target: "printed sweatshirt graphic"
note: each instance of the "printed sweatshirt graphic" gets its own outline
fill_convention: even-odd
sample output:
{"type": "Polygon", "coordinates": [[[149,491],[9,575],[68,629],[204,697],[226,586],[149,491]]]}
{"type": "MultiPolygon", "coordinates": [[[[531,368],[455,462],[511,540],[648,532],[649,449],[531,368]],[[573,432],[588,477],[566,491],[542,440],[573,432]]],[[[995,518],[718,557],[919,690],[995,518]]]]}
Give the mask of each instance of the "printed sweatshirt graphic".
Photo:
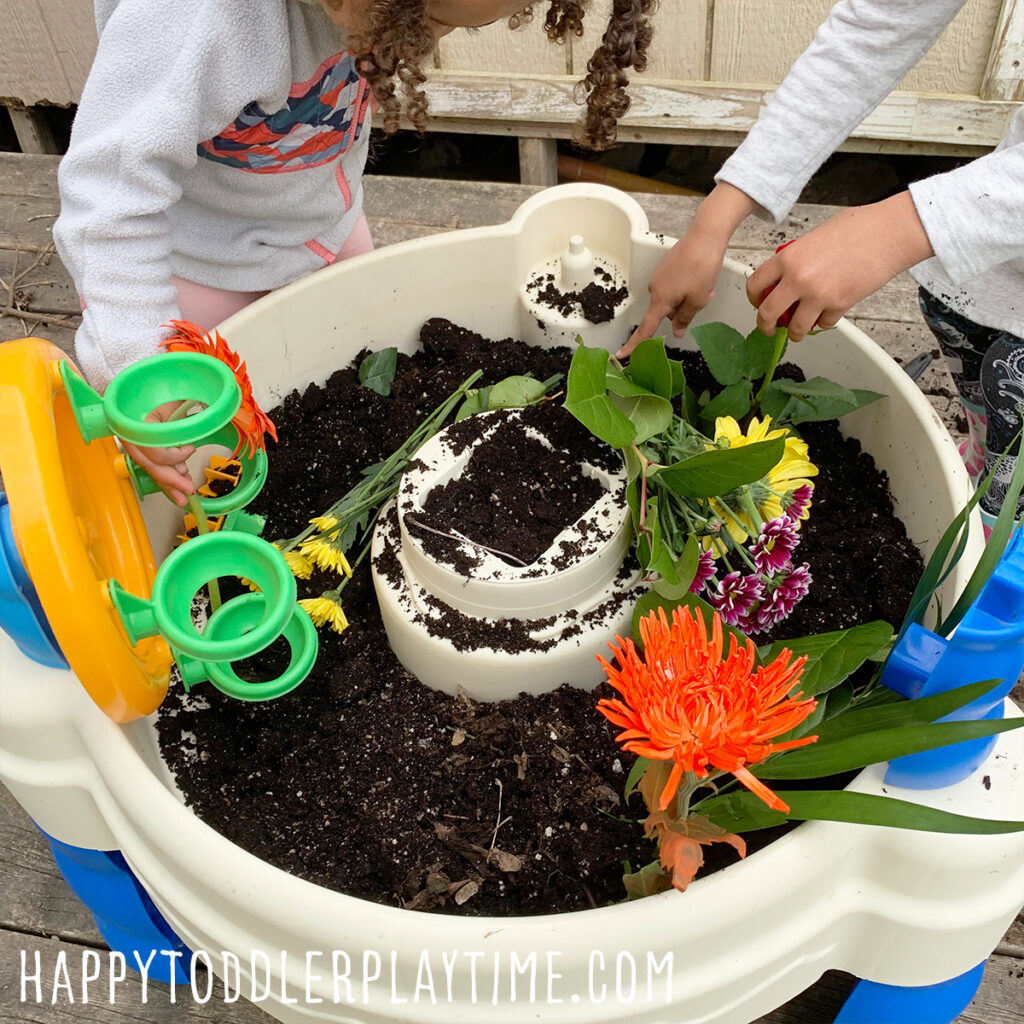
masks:
{"type": "Polygon", "coordinates": [[[172,275],[217,288],[250,292],[280,287],[326,264],[341,247],[362,213],[362,178],[369,138],[369,92],[342,33],[314,2],[303,0],[95,0],[99,46],[75,120],[70,147],[59,168],[61,214],[53,230],[56,245],[75,282],[83,304],[83,322],[76,336],[76,359],[91,383],[101,388],[122,368],[157,351],[165,323],[179,316],[172,275]]]}

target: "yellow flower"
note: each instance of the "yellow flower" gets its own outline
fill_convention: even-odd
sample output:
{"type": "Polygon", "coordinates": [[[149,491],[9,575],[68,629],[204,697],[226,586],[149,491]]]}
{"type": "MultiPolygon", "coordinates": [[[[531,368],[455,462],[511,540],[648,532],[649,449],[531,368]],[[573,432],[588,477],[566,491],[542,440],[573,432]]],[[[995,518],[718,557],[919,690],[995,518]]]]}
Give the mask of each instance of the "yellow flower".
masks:
{"type": "Polygon", "coordinates": [[[328,625],[338,633],[343,632],[349,624],[341,606],[334,596],[338,592],[329,592],[318,597],[299,600],[297,604],[308,613],[316,626],[328,625]]]}
{"type": "MultiPolygon", "coordinates": [[[[744,434],[733,417],[718,417],[715,426],[715,441],[727,440],[729,449],[781,437],[786,437],[783,457],[762,480],[750,485],[750,492],[762,520],[767,521],[782,516],[783,507],[779,496],[803,486],[814,488],[809,478],[818,475],[818,468],[809,461],[807,444],[784,428],[771,429],[771,418],[766,416],[763,421],[753,418],[744,434]]],[[[725,522],[725,528],[738,543],[744,543],[749,537],[744,525],[756,533],[748,515],[740,509],[730,506],[733,516],[718,502],[712,501],[712,506],[725,522]]]]}
{"type": "Polygon", "coordinates": [[[308,521],[316,527],[319,532],[325,532],[332,529],[338,525],[338,521],[336,517],[330,514],[326,514],[321,516],[314,517],[308,521]]]}
{"type": "Polygon", "coordinates": [[[295,551],[284,552],[284,558],[289,568],[294,576],[300,579],[307,579],[311,576],[314,566],[312,562],[299,552],[295,551]]]}
{"type": "Polygon", "coordinates": [[[320,568],[328,571],[343,572],[345,576],[351,577],[352,570],[344,552],[322,537],[318,536],[302,542],[300,546],[300,554],[320,568]]]}

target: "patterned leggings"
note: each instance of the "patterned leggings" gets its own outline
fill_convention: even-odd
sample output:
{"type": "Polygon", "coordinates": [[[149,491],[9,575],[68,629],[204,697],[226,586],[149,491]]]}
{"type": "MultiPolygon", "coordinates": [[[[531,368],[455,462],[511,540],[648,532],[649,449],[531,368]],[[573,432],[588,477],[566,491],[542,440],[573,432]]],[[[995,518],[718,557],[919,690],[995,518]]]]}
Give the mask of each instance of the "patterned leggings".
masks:
{"type": "MultiPolygon", "coordinates": [[[[970,475],[977,480],[987,475],[1003,452],[1007,450],[1021,426],[1024,403],[1024,338],[977,324],[951,309],[921,287],[919,291],[919,304],[926,323],[937,339],[955,382],[969,425],[969,439],[960,449],[970,475]]],[[[988,527],[1001,507],[1018,457],[1018,446],[1002,460],[998,474],[980,503],[984,521],[988,527]]],[[[1018,504],[1018,516],[1024,509],[1023,495],[1018,504]]]]}

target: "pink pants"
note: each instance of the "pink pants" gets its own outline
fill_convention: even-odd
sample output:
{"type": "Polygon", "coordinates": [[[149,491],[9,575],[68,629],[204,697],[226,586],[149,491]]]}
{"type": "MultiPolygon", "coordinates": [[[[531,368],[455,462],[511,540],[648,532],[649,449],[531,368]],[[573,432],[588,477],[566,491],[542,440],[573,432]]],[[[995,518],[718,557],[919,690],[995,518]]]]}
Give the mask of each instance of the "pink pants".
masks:
{"type": "MultiPolygon", "coordinates": [[[[177,289],[179,310],[183,319],[189,321],[206,330],[211,330],[222,321],[262,296],[266,295],[268,291],[241,292],[215,288],[172,276],[171,280],[177,289]]],[[[366,218],[364,214],[357,222],[351,233],[335,257],[336,262],[373,250],[373,244],[366,218]]]]}

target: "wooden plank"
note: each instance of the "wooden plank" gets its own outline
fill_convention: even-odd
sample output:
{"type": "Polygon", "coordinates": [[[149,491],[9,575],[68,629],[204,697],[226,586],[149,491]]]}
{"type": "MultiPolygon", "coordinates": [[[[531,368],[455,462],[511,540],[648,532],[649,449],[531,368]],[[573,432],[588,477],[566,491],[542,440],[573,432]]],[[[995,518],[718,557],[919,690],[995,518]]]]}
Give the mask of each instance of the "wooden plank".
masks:
{"type": "MultiPolygon", "coordinates": [[[[716,0],[711,55],[711,80],[717,82],[776,84],[782,81],[792,64],[809,44],[818,28],[827,18],[835,0],[802,0],[798,3],[779,4],[774,0],[716,0]]],[[[897,88],[910,92],[980,95],[985,66],[999,14],[999,0],[970,0],[932,47],[897,88]]]]}
{"type": "Polygon", "coordinates": [[[552,186],[558,184],[557,143],[552,139],[520,137],[518,146],[520,175],[520,183],[529,185],[552,186]]]}
{"type": "Polygon", "coordinates": [[[32,935],[54,936],[89,945],[102,945],[102,939],[90,913],[71,891],[56,867],[45,840],[7,789],[0,784],[0,929],[10,929],[32,935]]]}
{"type": "Polygon", "coordinates": [[[992,46],[979,94],[983,99],[1012,100],[1024,100],[1024,68],[1021,63],[1024,58],[1024,3],[1019,0],[1004,0],[994,34],[992,46]]]}
{"type": "MultiPolygon", "coordinates": [[[[576,79],[570,77],[442,72],[432,76],[426,88],[433,116],[450,121],[465,119],[494,124],[515,123],[517,134],[540,135],[533,126],[556,125],[570,133],[580,114],[575,100],[576,79]]],[[[737,140],[751,128],[770,97],[770,90],[751,86],[729,86],[654,82],[637,79],[631,86],[632,107],[622,122],[624,140],[632,128],[645,129],[648,141],[657,141],[665,132],[684,130],[736,133],[737,140]]],[[[993,147],[1000,140],[1017,104],[960,97],[893,93],[852,133],[854,137],[993,147]]]]}
{"type": "Polygon", "coordinates": [[[46,104],[62,106],[78,102],[96,46],[96,30],[91,0],[60,0],[59,4],[45,0],[0,0],[0,25],[4,25],[4,58],[0,63],[0,102],[17,101],[27,105],[46,104]]]}
{"type": "Polygon", "coordinates": [[[49,124],[42,112],[41,108],[25,107],[19,104],[12,104],[7,107],[21,151],[28,154],[57,154],[59,150],[49,124]]]}
{"type": "MultiPolygon", "coordinates": [[[[710,0],[672,0],[661,4],[653,19],[654,33],[648,56],[648,67],[641,77],[629,71],[631,81],[654,80],[702,81],[705,77],[705,48],[710,0]]],[[[587,62],[598,47],[608,25],[612,0],[597,0],[590,5],[584,20],[583,37],[571,39],[571,63],[567,72],[581,79],[586,73],[587,62]]]]}
{"type": "Polygon", "coordinates": [[[569,47],[556,45],[549,42],[544,31],[544,12],[539,5],[534,18],[513,32],[509,29],[505,19],[475,31],[458,29],[441,38],[437,51],[437,66],[446,71],[491,71],[503,69],[543,74],[562,75],[571,73],[568,63],[569,47]]]}

